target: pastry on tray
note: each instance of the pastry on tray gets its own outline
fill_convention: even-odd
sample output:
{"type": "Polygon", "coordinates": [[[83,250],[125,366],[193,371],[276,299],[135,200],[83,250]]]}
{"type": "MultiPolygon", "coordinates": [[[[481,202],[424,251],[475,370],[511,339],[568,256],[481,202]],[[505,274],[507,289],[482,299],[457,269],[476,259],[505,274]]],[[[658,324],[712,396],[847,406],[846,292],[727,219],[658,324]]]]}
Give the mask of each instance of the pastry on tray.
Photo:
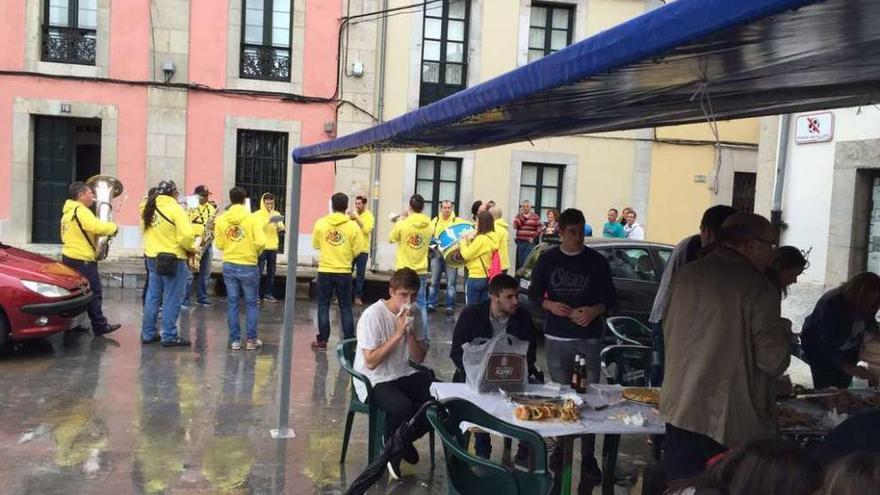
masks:
{"type": "Polygon", "coordinates": [[[640,387],[628,387],[623,389],[622,396],[623,398],[634,402],[655,406],[659,406],[660,402],[660,388],[640,387]]]}
{"type": "Polygon", "coordinates": [[[515,417],[520,420],[531,421],[538,421],[559,420],[569,422],[578,422],[581,413],[573,401],[566,400],[564,404],[560,405],[552,403],[538,404],[532,404],[528,405],[522,404],[515,407],[515,417]]]}

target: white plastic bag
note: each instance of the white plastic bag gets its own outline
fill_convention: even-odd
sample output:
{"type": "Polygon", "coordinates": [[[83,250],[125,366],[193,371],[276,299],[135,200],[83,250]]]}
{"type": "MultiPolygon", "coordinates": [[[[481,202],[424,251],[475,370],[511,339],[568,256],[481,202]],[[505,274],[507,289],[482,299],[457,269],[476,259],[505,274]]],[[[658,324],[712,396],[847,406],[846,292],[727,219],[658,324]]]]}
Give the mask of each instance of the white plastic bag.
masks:
{"type": "Polygon", "coordinates": [[[528,381],[528,375],[527,354],[529,343],[506,333],[503,333],[491,339],[478,338],[469,343],[462,344],[463,354],[462,359],[465,370],[467,383],[470,388],[481,393],[494,392],[500,389],[507,391],[523,391],[528,381]]]}

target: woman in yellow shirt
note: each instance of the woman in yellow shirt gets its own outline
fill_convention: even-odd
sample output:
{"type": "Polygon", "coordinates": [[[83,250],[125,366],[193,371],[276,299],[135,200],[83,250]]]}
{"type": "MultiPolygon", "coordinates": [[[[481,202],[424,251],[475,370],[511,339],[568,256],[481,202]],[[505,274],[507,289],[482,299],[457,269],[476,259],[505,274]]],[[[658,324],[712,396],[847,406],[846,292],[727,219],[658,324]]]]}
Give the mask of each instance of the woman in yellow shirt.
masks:
{"type": "Polygon", "coordinates": [[[466,304],[478,304],[489,300],[488,287],[488,278],[487,273],[492,263],[493,253],[499,249],[499,236],[495,231],[494,218],[490,212],[483,210],[477,214],[477,228],[476,235],[471,238],[466,238],[461,241],[460,253],[465,261],[468,272],[468,278],[466,284],[466,304]]]}

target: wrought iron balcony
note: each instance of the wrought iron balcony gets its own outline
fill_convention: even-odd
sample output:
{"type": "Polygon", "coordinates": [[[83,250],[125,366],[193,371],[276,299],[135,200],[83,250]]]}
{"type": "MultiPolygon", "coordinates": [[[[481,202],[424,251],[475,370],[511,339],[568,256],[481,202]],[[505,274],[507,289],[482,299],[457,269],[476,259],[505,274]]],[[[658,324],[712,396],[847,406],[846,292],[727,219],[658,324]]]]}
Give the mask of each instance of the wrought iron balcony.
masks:
{"type": "Polygon", "coordinates": [[[291,74],[290,50],[286,48],[278,48],[270,46],[242,44],[240,64],[240,77],[244,78],[280,81],[289,81],[291,74]]]}
{"type": "Polygon", "coordinates": [[[95,65],[96,53],[96,31],[92,29],[86,29],[50,26],[43,26],[42,35],[42,61],[88,65],[95,65]]]}

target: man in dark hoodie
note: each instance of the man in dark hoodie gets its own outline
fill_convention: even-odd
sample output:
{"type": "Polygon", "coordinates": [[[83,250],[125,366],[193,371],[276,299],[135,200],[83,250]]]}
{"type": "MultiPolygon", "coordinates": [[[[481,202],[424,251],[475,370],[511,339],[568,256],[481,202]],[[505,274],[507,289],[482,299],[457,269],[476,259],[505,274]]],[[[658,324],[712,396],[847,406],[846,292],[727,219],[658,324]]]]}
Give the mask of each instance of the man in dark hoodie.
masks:
{"type": "MultiPolygon", "coordinates": [[[[581,210],[567,209],[559,216],[559,231],[561,244],[542,253],[532,272],[529,296],[533,303],[543,308],[546,313],[544,332],[548,370],[553,381],[559,383],[569,383],[572,363],[576,354],[586,359],[588,383],[598,383],[605,313],[616,303],[616,294],[608,261],[601,254],[583,244],[585,219],[581,210]]],[[[601,473],[594,455],[595,435],[583,435],[581,439],[581,491],[586,491],[601,481],[601,473]]],[[[562,446],[557,444],[550,456],[550,467],[557,475],[561,474],[562,446]]]]}

